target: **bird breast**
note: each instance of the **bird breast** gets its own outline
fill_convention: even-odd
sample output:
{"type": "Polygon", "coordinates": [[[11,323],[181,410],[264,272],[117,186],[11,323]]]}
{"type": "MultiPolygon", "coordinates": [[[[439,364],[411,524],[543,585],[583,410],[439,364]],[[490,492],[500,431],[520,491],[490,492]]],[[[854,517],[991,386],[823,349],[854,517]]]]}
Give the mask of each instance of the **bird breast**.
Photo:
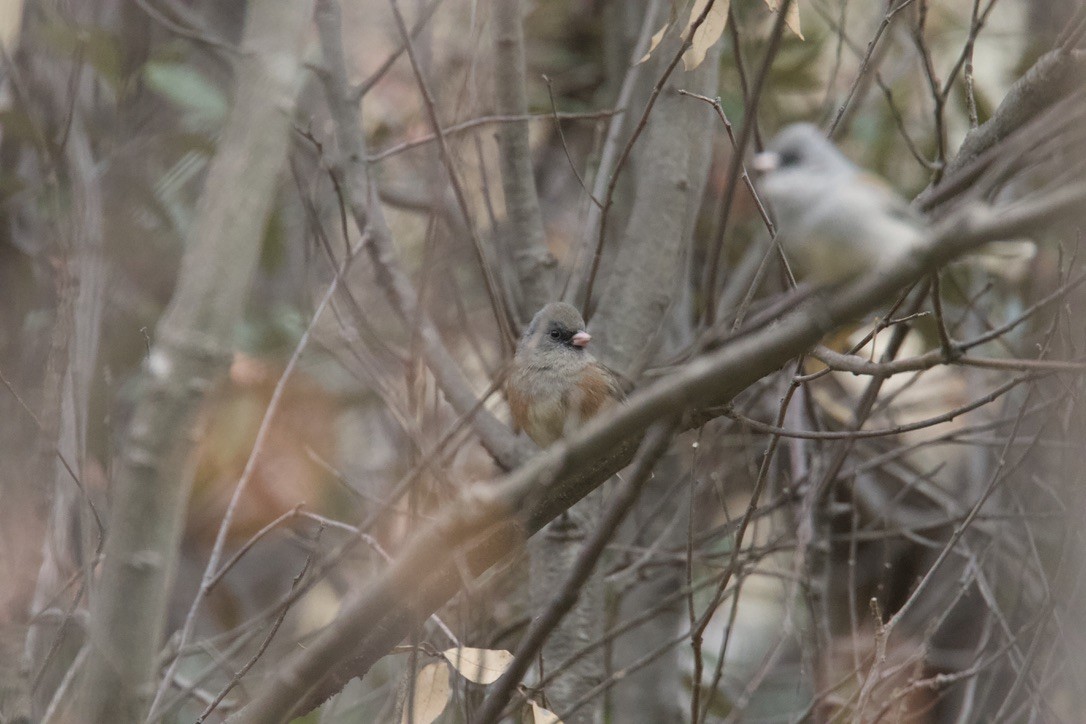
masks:
{"type": "Polygon", "coordinates": [[[528,363],[519,365],[510,381],[510,402],[515,422],[538,444],[543,447],[551,444],[580,425],[589,415],[584,414],[583,394],[578,383],[592,361],[586,354],[582,359],[568,359],[556,364],[541,365],[528,363]]]}

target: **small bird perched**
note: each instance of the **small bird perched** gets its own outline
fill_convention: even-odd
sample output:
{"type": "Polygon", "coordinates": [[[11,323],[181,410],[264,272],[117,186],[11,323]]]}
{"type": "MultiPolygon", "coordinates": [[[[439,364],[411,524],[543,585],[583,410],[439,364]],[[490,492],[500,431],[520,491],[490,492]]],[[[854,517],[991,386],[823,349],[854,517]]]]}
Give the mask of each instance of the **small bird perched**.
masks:
{"type": "MultiPolygon", "coordinates": [[[[854,165],[815,125],[797,122],[782,129],[753,161],[753,167],[760,175],[758,186],[762,197],[768,202],[777,222],[779,242],[799,275],[818,284],[831,285],[878,267],[893,265],[926,238],[926,220],[880,178],[854,165]]],[[[986,268],[1010,279],[1024,273],[1037,248],[1030,241],[1009,241],[989,243],[982,252],[987,261],[998,260],[998,265],[986,268]]]]}
{"type": "Polygon", "coordinates": [[[577,309],[566,303],[554,302],[546,305],[536,313],[518,344],[507,388],[507,393],[515,431],[524,430],[540,447],[545,447],[577,428],[604,408],[623,398],[623,392],[615,375],[589,353],[586,348],[591,338],[577,309]]]}

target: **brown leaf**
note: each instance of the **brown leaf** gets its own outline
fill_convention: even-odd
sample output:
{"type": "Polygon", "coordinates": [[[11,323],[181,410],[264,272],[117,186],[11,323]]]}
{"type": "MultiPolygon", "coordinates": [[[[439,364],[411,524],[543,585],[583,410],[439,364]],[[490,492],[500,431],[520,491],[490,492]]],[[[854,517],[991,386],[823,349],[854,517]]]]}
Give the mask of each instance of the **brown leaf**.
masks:
{"type": "Polygon", "coordinates": [[[643,63],[649,59],[653,52],[662,40],[666,32],[670,26],[670,23],[666,23],[651,37],[650,45],[648,49],[638,62],[638,64],[643,63]]]}
{"type": "MultiPolygon", "coordinates": [[[[799,10],[799,0],[795,0],[790,6],[785,20],[787,27],[799,38],[803,41],[804,37],[801,30],[799,10]]],[[[780,5],[779,0],[764,0],[770,11],[775,13],[780,5]]]]}
{"type": "Polygon", "coordinates": [[[435,662],[426,665],[417,674],[414,682],[413,705],[410,709],[413,716],[412,722],[408,722],[409,707],[405,706],[401,722],[405,724],[430,724],[440,716],[448,701],[451,693],[448,668],[443,662],[435,662]]]}
{"type": "MultiPolygon", "coordinates": [[[[693,70],[702,63],[709,48],[717,42],[721,36],[726,25],[730,0],[716,0],[713,4],[701,25],[697,27],[693,37],[691,46],[684,54],[683,59],[685,71],[693,70]]],[[[699,16],[703,13],[709,0],[696,0],[691,10],[687,26],[683,33],[685,39],[699,16]]]]}
{"type": "Polygon", "coordinates": [[[534,702],[530,702],[533,716],[533,724],[562,724],[561,720],[552,712],[534,702]]]}
{"type": "Polygon", "coordinates": [[[512,662],[513,657],[510,652],[503,650],[496,650],[460,647],[446,650],[443,655],[463,677],[473,682],[486,685],[492,683],[500,677],[512,662]]]}

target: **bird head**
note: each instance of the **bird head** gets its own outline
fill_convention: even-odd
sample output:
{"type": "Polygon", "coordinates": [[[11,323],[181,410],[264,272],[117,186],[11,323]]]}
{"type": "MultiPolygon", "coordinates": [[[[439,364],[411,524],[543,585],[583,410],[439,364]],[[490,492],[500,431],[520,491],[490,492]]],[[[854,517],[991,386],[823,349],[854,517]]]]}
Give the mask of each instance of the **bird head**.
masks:
{"type": "Polygon", "coordinates": [[[592,336],[585,331],[585,322],[576,308],[564,302],[554,302],[546,305],[536,313],[521,339],[518,349],[526,351],[542,351],[553,350],[568,354],[583,354],[592,336]]]}

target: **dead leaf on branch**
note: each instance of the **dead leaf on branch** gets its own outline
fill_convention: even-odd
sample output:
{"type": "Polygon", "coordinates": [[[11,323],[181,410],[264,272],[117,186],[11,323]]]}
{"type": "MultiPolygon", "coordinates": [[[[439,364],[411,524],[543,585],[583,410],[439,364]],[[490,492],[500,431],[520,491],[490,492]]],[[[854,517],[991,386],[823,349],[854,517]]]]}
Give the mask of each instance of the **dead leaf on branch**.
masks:
{"type": "MultiPolygon", "coordinates": [[[[695,31],[690,46],[683,55],[684,69],[688,71],[695,69],[703,62],[708,50],[720,39],[726,26],[730,4],[730,0],[715,0],[709,9],[705,18],[695,31]]],[[[710,0],[695,0],[681,36],[684,41],[688,38],[692,27],[704,11],[710,0]]],[[[798,0],[789,6],[785,20],[787,26],[800,40],[804,39],[801,29],[798,0]]],[[[672,23],[668,22],[652,36],[649,49],[637,63],[645,63],[659,45],[672,23]]],[[[780,6],[780,0],[763,0],[771,12],[777,12],[780,6]]]]}
{"type": "Polygon", "coordinates": [[[440,716],[446,706],[451,694],[448,668],[444,662],[435,662],[426,665],[416,674],[411,708],[405,706],[400,724],[430,724],[440,716]],[[409,723],[409,712],[413,715],[409,723]]]}
{"type": "Polygon", "coordinates": [[[487,685],[497,680],[505,671],[513,661],[513,656],[509,651],[472,648],[464,647],[460,648],[451,648],[443,652],[443,655],[456,670],[465,678],[476,683],[487,685]]]}
{"type": "MultiPolygon", "coordinates": [[[[692,39],[691,45],[683,55],[684,69],[688,71],[695,69],[703,62],[707,52],[722,36],[727,20],[730,0],[715,0],[704,20],[697,28],[692,39]]],[[[709,0],[696,0],[692,8],[686,28],[683,32],[684,40],[688,37],[690,30],[704,11],[709,0]]]]}
{"type": "MultiPolygon", "coordinates": [[[[798,0],[795,0],[789,7],[786,17],[785,22],[790,31],[803,41],[804,38],[800,25],[799,4],[798,0]]],[[[780,0],[765,0],[766,5],[770,11],[776,13],[780,5],[780,0]]]]}
{"type": "Polygon", "coordinates": [[[530,702],[533,716],[533,724],[562,724],[562,721],[554,713],[534,702],[530,702]]]}
{"type": "MultiPolygon", "coordinates": [[[[721,36],[726,24],[730,0],[716,0],[705,19],[695,32],[691,47],[683,54],[684,70],[692,70],[702,63],[708,50],[721,36]]],[[[689,36],[691,28],[705,9],[710,0],[695,0],[686,24],[680,37],[685,41],[689,36]]],[[[649,48],[638,62],[643,63],[648,60],[659,45],[673,21],[669,20],[652,36],[649,48]]]]}
{"type": "Polygon", "coordinates": [[[652,36],[648,50],[646,52],[638,62],[638,64],[644,63],[646,61],[650,58],[653,52],[660,43],[669,27],[670,27],[670,23],[666,23],[652,36]]]}

